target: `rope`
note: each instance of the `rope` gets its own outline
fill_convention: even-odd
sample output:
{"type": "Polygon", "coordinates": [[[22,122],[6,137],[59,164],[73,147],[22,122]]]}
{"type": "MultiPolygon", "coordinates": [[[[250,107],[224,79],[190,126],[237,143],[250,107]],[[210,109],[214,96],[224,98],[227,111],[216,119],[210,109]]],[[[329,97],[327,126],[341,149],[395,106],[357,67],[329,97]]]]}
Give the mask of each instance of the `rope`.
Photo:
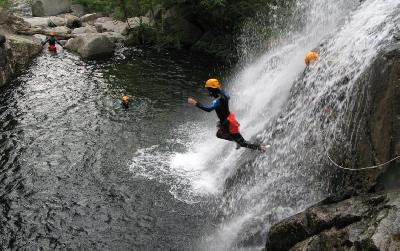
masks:
{"type": "Polygon", "coordinates": [[[327,152],[327,156],[328,158],[332,163],[332,164],[338,168],[351,171],[359,171],[371,169],[376,169],[384,166],[400,158],[400,156],[398,156],[382,164],[378,165],[372,166],[356,169],[344,167],[338,164],[334,161],[332,159],[327,152]]]}

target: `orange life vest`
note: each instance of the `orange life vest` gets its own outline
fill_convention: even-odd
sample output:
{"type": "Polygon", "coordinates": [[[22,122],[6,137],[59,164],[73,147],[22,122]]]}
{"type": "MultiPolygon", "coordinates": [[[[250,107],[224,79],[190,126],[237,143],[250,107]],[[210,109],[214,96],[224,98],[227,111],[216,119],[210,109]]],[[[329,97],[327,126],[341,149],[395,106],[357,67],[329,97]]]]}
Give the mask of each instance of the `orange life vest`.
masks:
{"type": "Polygon", "coordinates": [[[227,119],[229,122],[229,132],[232,134],[238,134],[239,132],[239,126],[240,126],[235,117],[233,112],[231,112],[228,117],[227,119]]]}

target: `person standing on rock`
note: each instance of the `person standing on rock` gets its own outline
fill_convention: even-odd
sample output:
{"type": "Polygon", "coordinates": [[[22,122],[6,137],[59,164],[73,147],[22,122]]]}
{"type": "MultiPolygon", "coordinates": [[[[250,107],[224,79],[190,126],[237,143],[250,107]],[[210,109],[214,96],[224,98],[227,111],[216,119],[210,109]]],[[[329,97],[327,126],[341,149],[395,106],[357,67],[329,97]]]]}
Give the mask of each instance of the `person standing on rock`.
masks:
{"type": "Polygon", "coordinates": [[[49,44],[48,49],[49,51],[53,52],[57,52],[57,50],[56,43],[60,45],[63,49],[64,47],[55,37],[55,32],[52,32],[51,31],[50,36],[47,40],[42,43],[43,46],[48,43],[49,44]]]}
{"type": "Polygon", "coordinates": [[[237,149],[243,147],[255,150],[265,151],[269,146],[269,145],[266,146],[258,144],[252,144],[246,141],[242,136],[239,131],[239,124],[236,120],[234,113],[230,112],[229,107],[229,95],[224,92],[221,88],[220,82],[216,79],[210,79],[206,81],[205,87],[208,91],[210,96],[214,98],[213,102],[209,105],[204,105],[200,103],[190,96],[188,99],[188,104],[195,106],[204,111],[209,112],[215,110],[219,119],[217,135],[218,138],[230,141],[233,141],[237,143],[237,149]]]}

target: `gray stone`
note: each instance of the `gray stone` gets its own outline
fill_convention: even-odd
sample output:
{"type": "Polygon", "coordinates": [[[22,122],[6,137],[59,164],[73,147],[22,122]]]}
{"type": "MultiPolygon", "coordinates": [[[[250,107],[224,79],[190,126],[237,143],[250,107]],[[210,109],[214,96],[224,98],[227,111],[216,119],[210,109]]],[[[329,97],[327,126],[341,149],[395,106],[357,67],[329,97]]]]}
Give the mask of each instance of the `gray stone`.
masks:
{"type": "Polygon", "coordinates": [[[90,13],[92,14],[87,14],[80,17],[80,19],[82,23],[87,22],[89,22],[94,21],[102,16],[100,13],[90,13]]]}
{"type": "Polygon", "coordinates": [[[48,24],[47,24],[49,27],[64,26],[66,25],[66,22],[65,18],[61,17],[53,16],[48,18],[48,24]]]}
{"type": "Polygon", "coordinates": [[[40,28],[48,27],[49,18],[47,17],[33,17],[31,18],[24,18],[25,22],[26,22],[32,26],[33,27],[42,27],[40,28]]]}
{"type": "Polygon", "coordinates": [[[108,21],[112,21],[114,19],[110,17],[101,17],[97,19],[96,18],[95,23],[103,23],[108,21]]]}
{"type": "Polygon", "coordinates": [[[81,27],[82,25],[82,23],[79,17],[73,15],[67,14],[66,16],[65,14],[66,25],[67,27],[72,29],[81,27]]]}
{"type": "Polygon", "coordinates": [[[101,33],[103,34],[111,41],[116,44],[117,43],[125,43],[126,39],[127,38],[119,33],[113,32],[103,32],[105,33],[101,33]]]}
{"type": "Polygon", "coordinates": [[[6,83],[6,82],[15,72],[28,64],[34,56],[35,56],[40,52],[42,48],[41,44],[38,40],[24,37],[16,35],[8,35],[5,44],[0,49],[0,86],[6,83]]]}
{"type": "Polygon", "coordinates": [[[130,27],[133,28],[140,27],[138,26],[145,25],[150,25],[150,18],[143,16],[142,17],[138,17],[128,18],[128,22],[130,27]]]}
{"type": "Polygon", "coordinates": [[[46,33],[55,32],[57,36],[58,35],[65,34],[69,34],[71,33],[71,29],[67,28],[69,27],[63,26],[58,26],[60,27],[56,27],[51,29],[46,30],[45,29],[46,33]]]}
{"type": "Polygon", "coordinates": [[[40,43],[44,42],[46,39],[47,38],[46,35],[39,34],[36,34],[32,36],[39,41],[40,41],[40,43]]]}
{"type": "Polygon", "coordinates": [[[109,38],[102,34],[83,34],[69,40],[66,45],[66,48],[74,51],[81,55],[83,58],[87,58],[100,57],[109,56],[113,54],[115,49],[115,44],[111,42],[109,38]]]}
{"type": "Polygon", "coordinates": [[[78,35],[86,33],[97,33],[97,32],[94,26],[84,26],[86,27],[82,27],[74,29],[72,32],[73,35],[78,35]]]}
{"type": "Polygon", "coordinates": [[[327,250],[341,248],[340,250],[400,250],[400,243],[398,239],[400,236],[400,190],[385,193],[375,194],[369,194],[351,198],[338,203],[328,204],[320,204],[306,210],[306,211],[286,219],[271,227],[267,239],[266,250],[327,250]]]}
{"type": "Polygon", "coordinates": [[[112,21],[108,21],[102,22],[101,23],[97,22],[95,24],[96,30],[101,33],[102,32],[115,32],[120,34],[125,35],[128,33],[128,27],[127,23],[121,21],[113,20],[112,21]]]}
{"type": "Polygon", "coordinates": [[[33,0],[32,5],[32,15],[35,16],[39,17],[44,16],[52,16],[60,14],[69,12],[71,7],[71,0],[33,0]]]}

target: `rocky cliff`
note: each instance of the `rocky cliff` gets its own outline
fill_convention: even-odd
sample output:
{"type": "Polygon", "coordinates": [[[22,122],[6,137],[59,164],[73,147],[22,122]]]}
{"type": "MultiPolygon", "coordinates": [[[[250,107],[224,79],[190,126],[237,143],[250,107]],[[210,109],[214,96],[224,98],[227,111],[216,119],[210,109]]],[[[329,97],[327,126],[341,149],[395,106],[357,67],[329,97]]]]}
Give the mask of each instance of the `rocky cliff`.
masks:
{"type": "MultiPolygon", "coordinates": [[[[357,172],[338,170],[339,175],[334,179],[338,185],[337,196],[328,199],[300,213],[282,221],[271,227],[267,237],[266,250],[400,250],[400,189],[400,161],[396,160],[381,168],[357,172]]],[[[398,40],[380,52],[378,57],[366,72],[356,85],[355,104],[354,108],[349,110],[345,120],[350,122],[349,133],[354,132],[353,127],[357,125],[357,137],[351,144],[352,151],[348,153],[333,152],[340,163],[353,168],[357,168],[379,164],[400,155],[400,44],[398,40]]]]}
{"type": "Polygon", "coordinates": [[[32,59],[35,56],[41,51],[42,47],[40,41],[32,37],[19,35],[15,34],[15,30],[22,29],[27,25],[22,19],[15,16],[5,10],[0,8],[0,79],[0,86],[4,85],[9,78],[18,70],[27,65],[32,59]]]}
{"type": "Polygon", "coordinates": [[[400,190],[390,192],[377,194],[369,194],[350,198],[346,200],[334,203],[330,200],[325,201],[273,226],[269,233],[267,241],[266,250],[272,250],[276,251],[283,250],[371,250],[400,250],[400,190]]]}

